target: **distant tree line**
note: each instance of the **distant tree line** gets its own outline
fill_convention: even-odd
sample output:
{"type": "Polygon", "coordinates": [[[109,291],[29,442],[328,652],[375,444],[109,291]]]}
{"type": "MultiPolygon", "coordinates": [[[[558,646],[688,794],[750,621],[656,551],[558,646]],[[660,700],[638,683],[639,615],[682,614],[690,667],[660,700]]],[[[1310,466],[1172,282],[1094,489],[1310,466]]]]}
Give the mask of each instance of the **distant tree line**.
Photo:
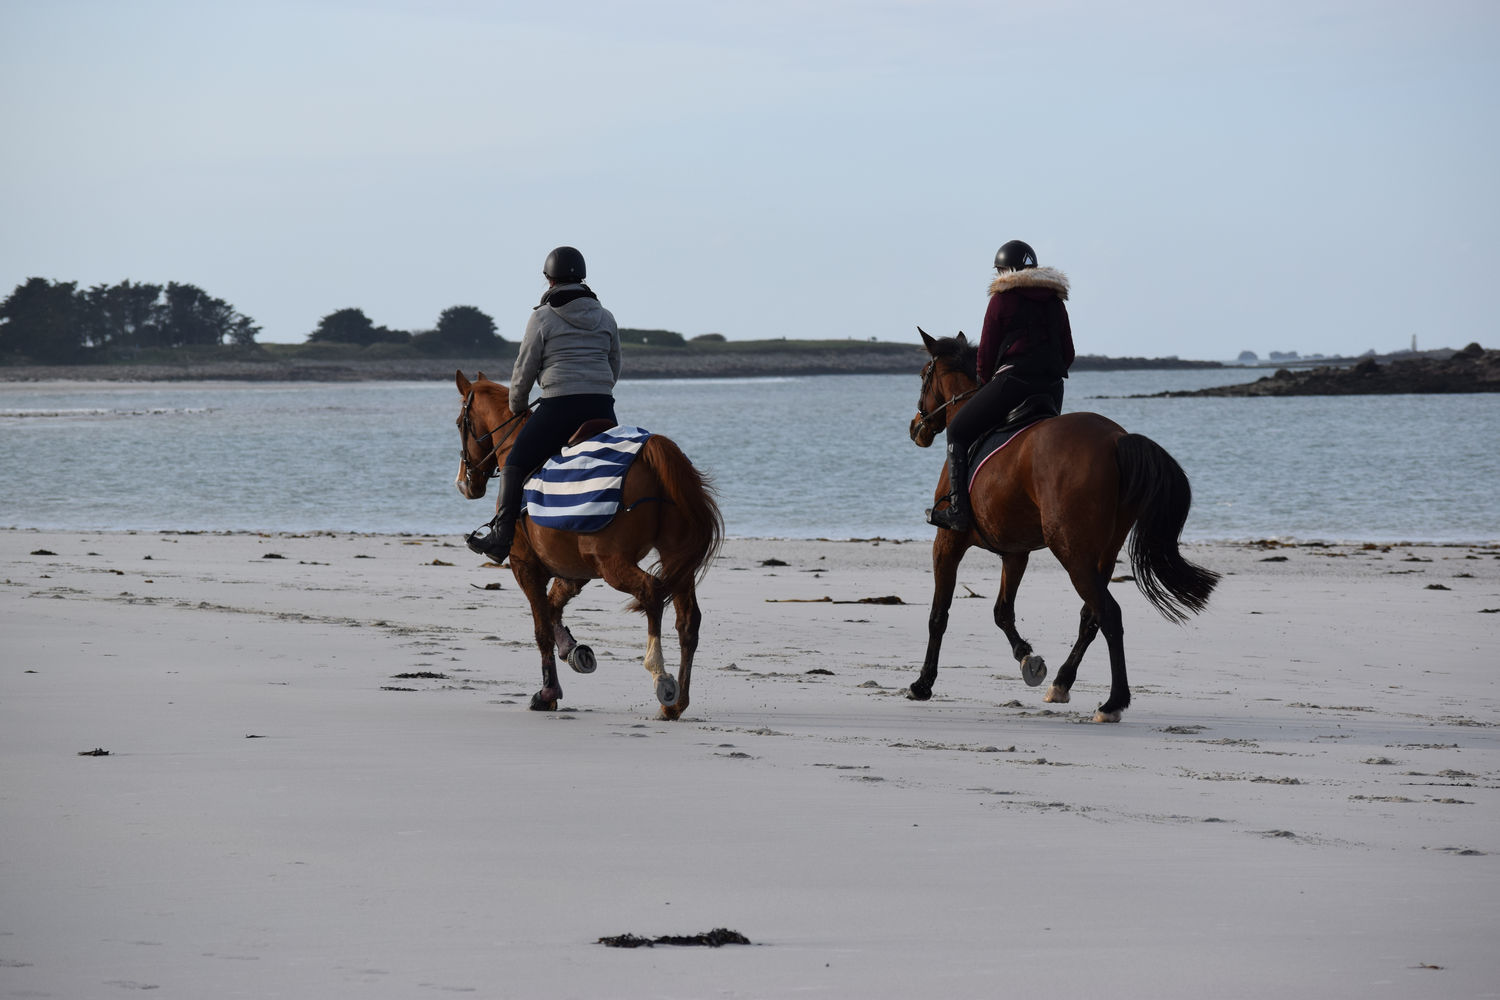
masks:
{"type": "MultiPolygon", "coordinates": [[[[226,302],[193,285],[173,282],[163,285],[127,281],[80,290],[77,284],[34,277],[17,286],[0,305],[0,361],[45,364],[69,364],[132,359],[144,350],[193,348],[229,345],[253,347],[261,327],[226,302]]],[[[493,318],[472,305],[445,308],[432,330],[409,332],[377,326],[358,308],[340,309],[323,317],[307,338],[308,343],[346,343],[363,347],[375,344],[407,344],[420,353],[436,355],[482,353],[504,345],[493,318]]]]}
{"type": "MultiPolygon", "coordinates": [[[[689,342],[681,333],[659,329],[620,328],[619,334],[622,343],[666,347],[685,347],[689,342]]],[[[692,343],[718,343],[725,342],[726,338],[720,333],[707,333],[690,338],[692,343]]]]}
{"type": "Polygon", "coordinates": [[[18,358],[40,363],[72,363],[123,355],[142,348],[177,348],[198,345],[253,344],[258,325],[223,300],[213,297],[194,285],[173,282],[166,285],[125,282],[80,290],[75,282],[56,282],[34,276],[18,286],[0,305],[0,358],[18,358]]]}
{"type": "Polygon", "coordinates": [[[324,316],[306,340],[310,343],[344,343],[366,346],[383,343],[410,344],[424,354],[471,354],[495,349],[506,342],[498,333],[494,319],[476,307],[463,305],[442,310],[434,329],[414,332],[395,330],[375,325],[360,308],[344,308],[324,316]]]}

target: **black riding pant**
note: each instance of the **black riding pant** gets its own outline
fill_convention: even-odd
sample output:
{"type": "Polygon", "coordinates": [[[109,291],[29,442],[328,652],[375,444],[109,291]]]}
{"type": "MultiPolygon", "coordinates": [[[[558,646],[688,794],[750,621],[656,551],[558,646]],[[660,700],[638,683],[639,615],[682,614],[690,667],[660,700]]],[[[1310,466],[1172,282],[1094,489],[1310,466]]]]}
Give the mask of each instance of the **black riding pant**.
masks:
{"type": "Polygon", "coordinates": [[[948,423],[946,432],[948,444],[965,451],[988,431],[1001,425],[1012,410],[1030,396],[1039,394],[1051,396],[1060,413],[1064,392],[1064,379],[1046,376],[1021,376],[1004,372],[996,376],[977,391],[948,423]]]}
{"type": "Polygon", "coordinates": [[[616,421],[613,396],[607,394],[579,394],[544,398],[536,406],[518,435],[505,461],[506,467],[521,469],[522,474],[528,474],[561,450],[582,423],[596,419],[616,421]]]}

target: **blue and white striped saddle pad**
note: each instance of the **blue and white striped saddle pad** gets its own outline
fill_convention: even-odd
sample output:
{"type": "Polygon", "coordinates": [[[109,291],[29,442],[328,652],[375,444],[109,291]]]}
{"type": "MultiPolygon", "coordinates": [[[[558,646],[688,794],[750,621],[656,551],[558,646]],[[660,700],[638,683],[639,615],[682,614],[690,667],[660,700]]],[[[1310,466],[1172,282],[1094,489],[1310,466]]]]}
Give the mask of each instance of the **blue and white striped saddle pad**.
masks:
{"type": "Polygon", "coordinates": [[[620,509],[623,482],[631,464],[651,433],[638,427],[616,426],[583,442],[566,448],[558,455],[548,460],[536,475],[525,482],[523,496],[525,513],[538,525],[556,529],[583,533],[599,531],[608,525],[620,509]]]}

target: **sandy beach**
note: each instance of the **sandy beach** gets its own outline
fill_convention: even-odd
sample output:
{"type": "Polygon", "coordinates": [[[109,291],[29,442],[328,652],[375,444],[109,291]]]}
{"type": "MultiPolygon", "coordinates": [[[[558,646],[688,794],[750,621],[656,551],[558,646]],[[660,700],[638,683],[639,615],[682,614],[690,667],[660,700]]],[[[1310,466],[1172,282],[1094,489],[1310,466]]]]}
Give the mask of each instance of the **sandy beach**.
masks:
{"type": "MultiPolygon", "coordinates": [[[[1226,574],[1207,614],[1180,628],[1159,618],[1130,583],[1118,583],[1135,701],[1117,726],[1088,722],[1109,680],[1103,641],[1085,659],[1071,705],[1050,705],[1023,683],[991,618],[1000,562],[979,552],[965,561],[933,701],[905,699],[925,649],[930,579],[925,543],[732,540],[702,585],[703,633],[687,718],[661,723],[644,669],[645,621],[598,582],[576,599],[567,622],[600,660],[594,675],[564,674],[560,712],[526,710],[540,677],[527,609],[509,573],[469,553],[456,536],[95,533],[0,530],[0,997],[414,997],[455,993],[483,997],[1500,997],[1500,546],[1188,546],[1189,557],[1226,574]],[[721,927],[744,934],[750,946],[609,949],[600,937],[692,935],[721,927]]],[[[1055,669],[1076,630],[1078,603],[1054,559],[1035,556],[1017,604],[1022,631],[1055,669]]]]}

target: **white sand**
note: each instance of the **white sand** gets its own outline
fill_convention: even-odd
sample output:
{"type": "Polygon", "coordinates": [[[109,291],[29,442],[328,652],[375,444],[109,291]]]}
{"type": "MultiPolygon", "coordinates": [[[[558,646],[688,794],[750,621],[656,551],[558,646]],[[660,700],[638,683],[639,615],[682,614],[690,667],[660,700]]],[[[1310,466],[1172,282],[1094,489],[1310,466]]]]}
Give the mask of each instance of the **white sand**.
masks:
{"type": "MultiPolygon", "coordinates": [[[[1119,584],[1135,700],[1120,726],[1086,722],[1108,685],[1102,639],[1085,660],[1072,705],[1048,706],[1022,682],[990,617],[999,560],[973,553],[959,579],[986,599],[957,600],[934,700],[915,704],[901,695],[922,662],[930,588],[925,545],[732,541],[703,586],[704,634],[687,720],[659,723],[644,669],[644,621],[599,583],[585,589],[568,621],[601,661],[591,677],[564,672],[563,712],[526,711],[540,676],[527,613],[509,573],[486,567],[451,538],[0,532],[0,997],[340,997],[403,998],[452,993],[491,997],[1468,997],[1500,995],[1500,613],[1500,548],[1192,548],[1192,557],[1228,574],[1206,615],[1183,629],[1160,620],[1130,584],[1119,584]],[[723,927],[748,935],[754,947],[610,949],[600,936],[690,934],[723,927]],[[780,599],[888,596],[906,604],[783,603],[780,599]],[[427,670],[449,680],[392,679],[427,670]]],[[[1055,669],[1076,629],[1077,603],[1051,556],[1037,554],[1018,602],[1022,629],[1055,669]]]]}

